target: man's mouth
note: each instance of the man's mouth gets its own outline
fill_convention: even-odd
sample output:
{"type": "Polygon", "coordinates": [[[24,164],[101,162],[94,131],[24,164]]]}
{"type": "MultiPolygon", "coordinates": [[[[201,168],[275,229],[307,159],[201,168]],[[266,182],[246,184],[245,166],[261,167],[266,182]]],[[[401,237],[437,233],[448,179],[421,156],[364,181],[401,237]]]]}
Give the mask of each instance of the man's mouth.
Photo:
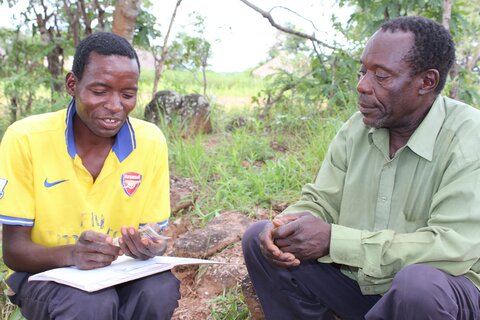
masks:
{"type": "Polygon", "coordinates": [[[108,130],[110,130],[117,129],[118,127],[122,122],[120,119],[116,118],[100,118],[99,120],[102,127],[108,130]]]}

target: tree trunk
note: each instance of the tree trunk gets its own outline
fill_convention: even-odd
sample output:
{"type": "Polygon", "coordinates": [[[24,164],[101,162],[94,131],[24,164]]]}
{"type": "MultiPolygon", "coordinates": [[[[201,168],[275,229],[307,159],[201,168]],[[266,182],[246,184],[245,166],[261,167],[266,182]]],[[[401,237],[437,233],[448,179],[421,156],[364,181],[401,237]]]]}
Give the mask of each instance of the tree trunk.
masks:
{"type": "Polygon", "coordinates": [[[205,51],[203,56],[201,60],[202,73],[203,77],[203,96],[206,97],[207,97],[207,79],[206,70],[208,65],[207,60],[210,54],[210,45],[208,45],[205,47],[205,51]]]}
{"type": "MultiPolygon", "coordinates": [[[[456,99],[458,96],[458,75],[460,67],[455,61],[450,71],[450,77],[452,80],[453,84],[449,91],[449,97],[456,99]]],[[[453,4],[453,0],[443,0],[442,24],[446,29],[450,31],[450,25],[452,9],[453,4]]]]}
{"type": "Polygon", "coordinates": [[[88,35],[92,34],[93,31],[91,26],[92,20],[88,15],[86,5],[84,0],[80,0],[79,2],[78,0],[78,6],[82,14],[85,26],[85,35],[88,35]]]}
{"type": "Polygon", "coordinates": [[[453,1],[451,0],[444,0],[443,3],[442,23],[443,26],[448,30],[450,30],[451,13],[452,11],[453,1]]]}
{"type": "Polygon", "coordinates": [[[94,8],[97,12],[98,24],[98,28],[97,26],[98,31],[104,31],[105,29],[105,12],[103,8],[100,5],[98,1],[99,0],[93,0],[93,4],[94,8]]]}
{"type": "Polygon", "coordinates": [[[167,32],[165,36],[162,49],[160,58],[158,58],[153,47],[152,52],[154,56],[155,62],[155,73],[154,82],[152,90],[152,99],[153,99],[158,89],[158,84],[162,75],[166,60],[168,51],[168,41],[174,21],[176,16],[177,10],[183,0],[177,0],[174,10],[172,14],[167,32]]]}
{"type": "Polygon", "coordinates": [[[142,0],[118,0],[115,9],[113,17],[112,30],[115,33],[123,37],[132,43],[135,27],[136,19],[140,11],[142,0]]]}
{"type": "Polygon", "coordinates": [[[76,47],[80,41],[80,24],[79,20],[78,11],[76,7],[72,8],[72,4],[68,1],[67,0],[63,0],[64,8],[64,9],[66,13],[66,18],[69,25],[72,36],[73,38],[75,48],[76,47]]]}
{"type": "Polygon", "coordinates": [[[58,30],[57,22],[53,13],[49,14],[47,12],[48,8],[42,0],[41,5],[44,13],[37,13],[33,7],[36,17],[37,24],[41,37],[42,43],[46,45],[53,44],[54,48],[47,53],[47,67],[52,79],[51,89],[53,98],[55,92],[60,92],[63,87],[62,77],[63,75],[63,49],[57,40],[60,36],[60,32],[58,30]],[[55,29],[53,26],[48,27],[47,23],[52,17],[54,20],[55,29]]]}

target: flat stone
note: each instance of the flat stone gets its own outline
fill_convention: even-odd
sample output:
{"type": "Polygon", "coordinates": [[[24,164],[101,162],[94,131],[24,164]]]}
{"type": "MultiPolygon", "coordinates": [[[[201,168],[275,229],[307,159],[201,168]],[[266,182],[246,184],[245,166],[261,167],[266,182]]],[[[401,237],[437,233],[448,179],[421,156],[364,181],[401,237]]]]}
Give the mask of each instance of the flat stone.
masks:
{"type": "Polygon", "coordinates": [[[205,228],[194,230],[180,235],[175,241],[173,247],[173,254],[177,256],[188,257],[201,258],[205,259],[214,255],[233,243],[240,241],[245,231],[253,221],[246,217],[242,212],[230,211],[221,214],[208,223],[205,228]]]}

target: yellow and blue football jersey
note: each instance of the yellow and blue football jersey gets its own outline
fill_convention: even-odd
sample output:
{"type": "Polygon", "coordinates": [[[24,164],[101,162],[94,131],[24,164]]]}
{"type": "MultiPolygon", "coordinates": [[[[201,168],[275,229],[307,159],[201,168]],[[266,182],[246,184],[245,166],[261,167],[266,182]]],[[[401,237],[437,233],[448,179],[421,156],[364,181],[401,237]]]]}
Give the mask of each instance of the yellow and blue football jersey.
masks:
{"type": "Polygon", "coordinates": [[[163,227],[167,225],[170,212],[168,156],[166,141],[159,128],[152,124],[138,119],[129,118],[120,130],[98,177],[94,180],[78,156],[74,140],[72,124],[75,112],[75,104],[73,99],[68,108],[60,111],[32,116],[16,122],[7,129],[0,146],[0,223],[32,227],[32,239],[35,243],[51,246],[74,244],[84,230],[95,230],[115,237],[119,235],[121,225],[138,227],[147,223],[158,223],[163,227]]]}

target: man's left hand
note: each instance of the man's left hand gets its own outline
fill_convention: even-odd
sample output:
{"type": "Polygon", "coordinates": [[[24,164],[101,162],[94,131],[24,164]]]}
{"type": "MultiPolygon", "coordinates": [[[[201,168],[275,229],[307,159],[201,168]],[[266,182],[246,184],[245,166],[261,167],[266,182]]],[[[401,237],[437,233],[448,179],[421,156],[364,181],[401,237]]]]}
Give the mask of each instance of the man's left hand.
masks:
{"type": "Polygon", "coordinates": [[[136,259],[146,260],[152,257],[161,255],[165,252],[167,247],[167,243],[165,239],[158,240],[142,239],[137,229],[133,227],[124,227],[126,226],[120,228],[122,236],[119,240],[119,244],[122,252],[126,255],[136,259]]]}
{"type": "Polygon", "coordinates": [[[286,217],[291,216],[288,222],[279,226],[272,231],[274,242],[282,252],[290,252],[297,258],[302,261],[312,260],[317,259],[328,254],[330,247],[331,225],[323,221],[323,220],[308,213],[303,212],[301,213],[295,213],[287,215],[286,217]]]}

